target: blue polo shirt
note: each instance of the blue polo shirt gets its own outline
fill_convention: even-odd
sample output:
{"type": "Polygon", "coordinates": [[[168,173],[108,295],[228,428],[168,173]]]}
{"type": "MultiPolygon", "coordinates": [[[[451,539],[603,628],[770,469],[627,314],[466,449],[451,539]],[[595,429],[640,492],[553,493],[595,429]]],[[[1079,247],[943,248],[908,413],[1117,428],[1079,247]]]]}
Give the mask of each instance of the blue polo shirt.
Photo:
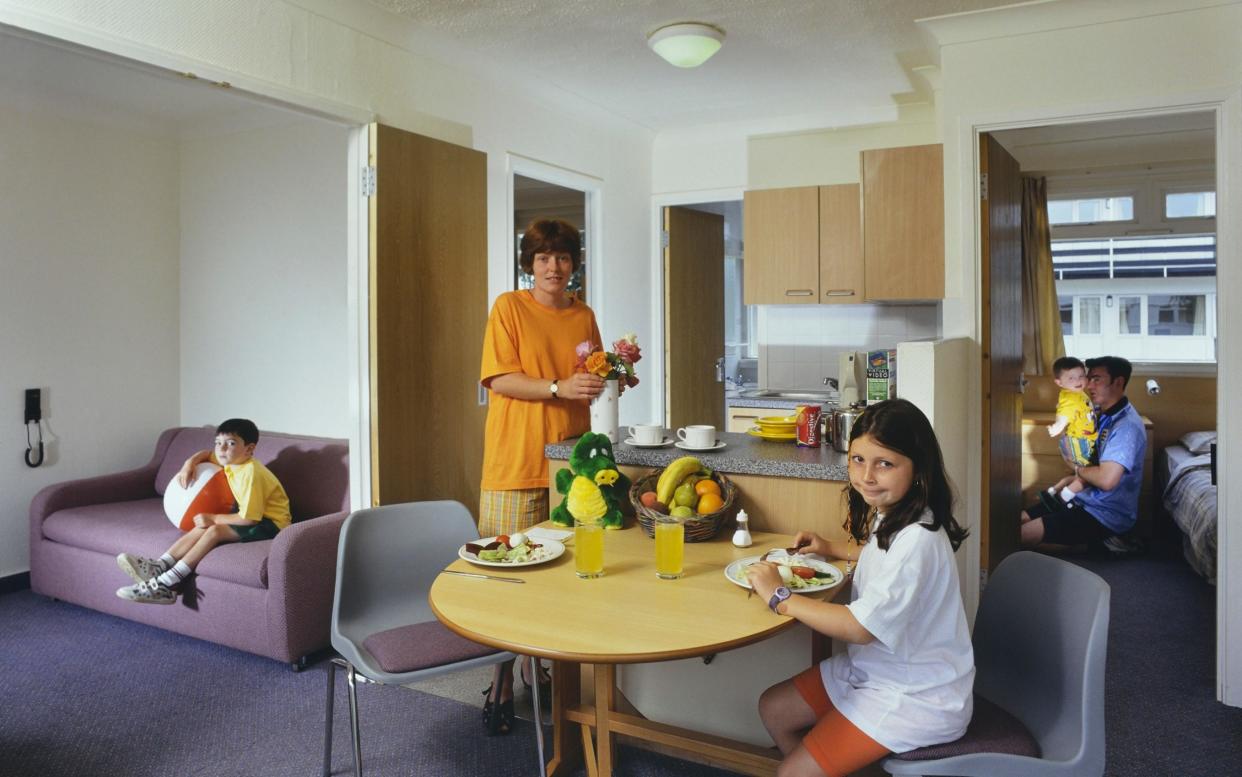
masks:
{"type": "Polygon", "coordinates": [[[1146,444],[1146,430],[1137,412],[1129,402],[1123,398],[1124,407],[1108,415],[1101,415],[1096,425],[1099,431],[1094,462],[1114,461],[1125,469],[1118,486],[1108,491],[1089,485],[1074,500],[1111,532],[1118,534],[1131,530],[1136,522],[1146,444]]]}

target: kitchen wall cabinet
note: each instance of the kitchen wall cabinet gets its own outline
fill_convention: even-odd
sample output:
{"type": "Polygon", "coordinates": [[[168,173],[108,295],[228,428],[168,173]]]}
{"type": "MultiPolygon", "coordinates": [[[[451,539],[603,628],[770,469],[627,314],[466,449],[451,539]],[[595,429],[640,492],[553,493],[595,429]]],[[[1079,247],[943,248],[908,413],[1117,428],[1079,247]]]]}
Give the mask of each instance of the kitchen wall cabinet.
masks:
{"type": "Polygon", "coordinates": [[[743,407],[730,406],[727,410],[727,420],[726,431],[745,433],[755,426],[758,418],[777,414],[783,411],[766,408],[743,407]]]}
{"type": "Polygon", "coordinates": [[[859,188],[857,184],[747,191],[744,196],[744,304],[800,304],[862,302],[864,279],[859,188]]]}
{"type": "Polygon", "coordinates": [[[944,241],[943,152],[941,143],[921,146],[867,150],[862,152],[862,239],[864,259],[866,299],[876,301],[941,299],[944,295],[944,241]]]}

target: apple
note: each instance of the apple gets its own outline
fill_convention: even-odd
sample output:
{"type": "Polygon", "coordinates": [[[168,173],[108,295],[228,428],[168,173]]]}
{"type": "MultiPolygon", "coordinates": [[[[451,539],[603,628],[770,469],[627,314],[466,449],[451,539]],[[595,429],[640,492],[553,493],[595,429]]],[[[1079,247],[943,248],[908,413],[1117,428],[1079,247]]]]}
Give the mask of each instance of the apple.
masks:
{"type": "Polygon", "coordinates": [[[656,492],[652,491],[642,492],[640,496],[640,501],[645,507],[654,509],[658,501],[656,492]]]}

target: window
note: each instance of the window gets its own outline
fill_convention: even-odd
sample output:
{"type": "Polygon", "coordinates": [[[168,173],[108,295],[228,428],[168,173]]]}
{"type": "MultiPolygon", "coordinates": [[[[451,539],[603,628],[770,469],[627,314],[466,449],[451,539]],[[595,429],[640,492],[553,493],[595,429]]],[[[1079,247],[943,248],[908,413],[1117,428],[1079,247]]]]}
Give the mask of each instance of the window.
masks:
{"type": "Polygon", "coordinates": [[[1214,191],[1199,191],[1197,192],[1167,193],[1165,197],[1165,204],[1164,211],[1166,219],[1193,218],[1211,218],[1216,216],[1216,195],[1214,191]]]}
{"type": "Polygon", "coordinates": [[[1207,313],[1207,295],[1147,295],[1147,334],[1154,336],[1201,336],[1205,334],[1207,313]]]}
{"type": "Polygon", "coordinates": [[[1119,319],[1118,332],[1122,335],[1141,335],[1143,331],[1142,321],[1143,311],[1143,298],[1136,296],[1120,296],[1118,305],[1119,319]]]}
{"type": "Polygon", "coordinates": [[[1072,199],[1050,199],[1048,203],[1048,216],[1050,225],[1082,225],[1103,222],[1130,221],[1134,220],[1134,198],[1130,196],[1072,199]]]}
{"type": "Polygon", "coordinates": [[[1058,296],[1062,336],[1070,336],[1074,334],[1073,317],[1073,313],[1074,297],[1058,296]]]}
{"type": "Polygon", "coordinates": [[[1100,305],[1101,299],[1097,296],[1078,297],[1078,318],[1076,325],[1075,334],[1098,335],[1101,331],[1100,305]]]}

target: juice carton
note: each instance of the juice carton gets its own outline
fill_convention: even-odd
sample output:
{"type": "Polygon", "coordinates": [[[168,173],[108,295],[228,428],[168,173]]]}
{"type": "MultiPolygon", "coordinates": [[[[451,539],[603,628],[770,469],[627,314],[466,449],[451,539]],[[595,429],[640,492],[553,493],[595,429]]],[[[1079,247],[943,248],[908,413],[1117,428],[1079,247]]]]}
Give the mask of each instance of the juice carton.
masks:
{"type": "Polygon", "coordinates": [[[890,399],[896,398],[896,349],[884,349],[869,351],[867,355],[866,374],[866,386],[865,397],[867,404],[871,404],[890,399]]]}

